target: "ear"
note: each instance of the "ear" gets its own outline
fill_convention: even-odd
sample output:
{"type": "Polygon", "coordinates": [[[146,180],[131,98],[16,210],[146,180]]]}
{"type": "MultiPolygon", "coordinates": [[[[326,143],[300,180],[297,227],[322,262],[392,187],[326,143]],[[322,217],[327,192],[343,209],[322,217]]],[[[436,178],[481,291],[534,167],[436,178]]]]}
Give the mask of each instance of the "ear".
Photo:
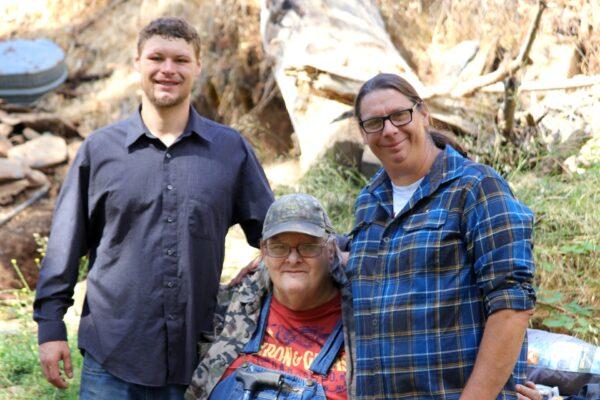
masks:
{"type": "Polygon", "coordinates": [[[368,145],[368,137],[366,133],[365,133],[359,125],[359,129],[361,133],[361,136],[363,140],[363,144],[368,145]]]}
{"type": "Polygon", "coordinates": [[[423,120],[423,125],[425,128],[429,128],[430,122],[430,114],[426,105],[422,103],[418,108],[417,106],[417,112],[422,116],[423,120]]]}
{"type": "Polygon", "coordinates": [[[140,72],[140,54],[136,51],[135,55],[134,56],[134,69],[138,72],[140,72]]]}

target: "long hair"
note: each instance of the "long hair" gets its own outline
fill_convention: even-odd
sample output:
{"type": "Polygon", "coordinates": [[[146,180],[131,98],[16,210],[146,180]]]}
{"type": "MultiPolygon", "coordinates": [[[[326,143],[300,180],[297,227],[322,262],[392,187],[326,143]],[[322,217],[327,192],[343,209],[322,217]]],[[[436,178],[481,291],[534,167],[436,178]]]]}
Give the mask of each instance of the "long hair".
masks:
{"type": "MultiPolygon", "coordinates": [[[[362,101],[366,95],[376,90],[389,89],[396,90],[414,103],[418,104],[418,108],[422,110],[429,110],[424,101],[419,95],[411,84],[407,80],[396,74],[386,73],[380,73],[367,81],[362,85],[355,99],[354,108],[354,114],[358,121],[362,119],[360,113],[360,108],[362,101]]],[[[428,132],[433,142],[437,147],[442,149],[449,144],[463,156],[467,157],[467,153],[463,147],[454,139],[441,131],[431,128],[431,116],[430,119],[430,126],[428,132]]]]}

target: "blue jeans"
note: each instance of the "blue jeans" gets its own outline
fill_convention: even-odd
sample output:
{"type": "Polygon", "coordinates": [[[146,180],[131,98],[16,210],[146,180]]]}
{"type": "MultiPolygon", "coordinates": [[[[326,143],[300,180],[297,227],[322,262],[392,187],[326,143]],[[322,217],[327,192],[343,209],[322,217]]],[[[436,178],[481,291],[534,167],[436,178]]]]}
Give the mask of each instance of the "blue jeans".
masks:
{"type": "Polygon", "coordinates": [[[112,375],[108,372],[95,360],[89,354],[85,354],[83,364],[79,397],[80,400],[182,400],[187,387],[184,385],[170,385],[159,387],[150,387],[126,382],[112,375]]]}

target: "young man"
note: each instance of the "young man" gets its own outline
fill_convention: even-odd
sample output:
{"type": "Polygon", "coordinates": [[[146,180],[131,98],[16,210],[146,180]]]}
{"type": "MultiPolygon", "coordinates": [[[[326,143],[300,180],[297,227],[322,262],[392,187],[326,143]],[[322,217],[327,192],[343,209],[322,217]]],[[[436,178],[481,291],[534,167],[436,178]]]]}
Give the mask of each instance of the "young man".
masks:
{"type": "Polygon", "coordinates": [[[60,388],[68,386],[59,369],[61,360],[67,377],[73,376],[63,316],[72,299],[80,256],[88,254],[90,262],[86,297],[79,330],[79,347],[84,354],[81,399],[125,399],[137,397],[180,398],[198,362],[196,346],[201,333],[212,331],[212,319],[224,254],[224,238],[230,226],[240,223],[250,244],[258,247],[264,217],[273,197],[263,171],[251,148],[238,132],[199,116],[189,103],[192,86],[200,71],[198,33],[182,19],[162,18],[149,23],[140,33],[135,65],[140,74],[143,91],[141,107],[128,119],[105,127],[90,135],[82,145],[65,181],[57,202],[50,239],[40,275],[34,306],[34,318],[39,324],[40,361],[48,381],[60,388]]]}

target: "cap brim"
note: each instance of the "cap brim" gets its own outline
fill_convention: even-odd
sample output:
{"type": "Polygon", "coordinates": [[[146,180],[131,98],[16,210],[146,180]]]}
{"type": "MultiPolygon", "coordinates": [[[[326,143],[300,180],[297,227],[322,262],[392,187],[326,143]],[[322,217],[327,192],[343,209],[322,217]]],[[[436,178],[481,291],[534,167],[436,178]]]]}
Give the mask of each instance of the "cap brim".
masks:
{"type": "Polygon", "coordinates": [[[267,231],[263,233],[262,239],[266,240],[276,235],[281,233],[288,232],[301,233],[317,237],[324,237],[326,233],[325,229],[319,226],[309,222],[303,221],[286,221],[276,225],[267,231]]]}

